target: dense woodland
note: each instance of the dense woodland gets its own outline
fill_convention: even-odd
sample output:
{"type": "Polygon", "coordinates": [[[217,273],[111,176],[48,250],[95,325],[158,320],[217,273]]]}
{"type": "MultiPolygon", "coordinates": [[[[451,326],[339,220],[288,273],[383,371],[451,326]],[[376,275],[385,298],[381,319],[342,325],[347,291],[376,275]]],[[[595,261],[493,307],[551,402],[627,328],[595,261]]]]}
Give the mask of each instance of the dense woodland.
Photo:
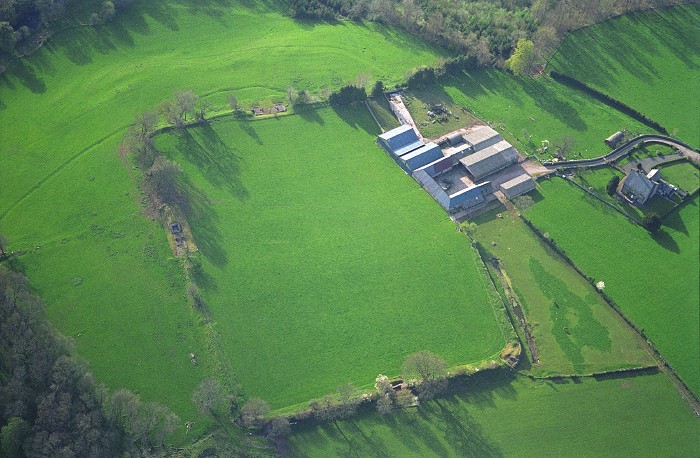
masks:
{"type": "MultiPolygon", "coordinates": [[[[546,56],[551,53],[564,35],[570,31],[626,12],[688,2],[693,0],[591,0],[581,1],[559,0],[480,0],[470,1],[448,0],[288,0],[287,4],[290,15],[299,18],[370,20],[398,26],[429,41],[459,53],[475,56],[480,66],[501,65],[516,47],[519,40],[531,41],[538,56],[546,56]]],[[[0,0],[0,52],[11,53],[17,43],[28,38],[34,33],[52,25],[66,21],[74,10],[85,8],[84,2],[73,0],[0,0]]],[[[132,4],[135,0],[107,0],[94,2],[94,11],[86,21],[94,26],[109,21],[121,10],[132,4]]]]}
{"type": "Polygon", "coordinates": [[[40,298],[31,292],[25,277],[0,265],[0,456],[14,457],[27,456],[149,456],[163,452],[163,441],[180,422],[166,407],[155,403],[145,403],[127,389],[109,393],[104,386],[96,384],[85,363],[75,357],[72,341],[54,331],[44,316],[44,305],[40,298]]]}

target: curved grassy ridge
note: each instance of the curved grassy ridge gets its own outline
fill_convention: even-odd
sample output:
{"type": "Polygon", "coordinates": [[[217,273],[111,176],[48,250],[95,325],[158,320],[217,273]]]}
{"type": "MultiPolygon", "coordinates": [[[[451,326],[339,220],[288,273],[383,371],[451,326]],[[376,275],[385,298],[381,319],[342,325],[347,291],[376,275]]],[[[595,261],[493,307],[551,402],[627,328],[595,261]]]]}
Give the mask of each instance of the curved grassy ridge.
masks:
{"type": "Polygon", "coordinates": [[[700,5],[688,4],[657,11],[628,14],[572,33],[564,41],[549,64],[553,69],[568,74],[629,105],[665,127],[671,135],[687,142],[694,146],[700,146],[700,127],[697,114],[700,110],[700,87],[697,83],[700,78],[700,29],[696,26],[700,19],[700,5]]]}
{"type": "MultiPolygon", "coordinates": [[[[0,232],[10,239],[10,250],[38,250],[20,258],[33,285],[48,302],[48,315],[61,331],[77,338],[79,354],[87,358],[98,380],[114,388],[127,387],[141,394],[145,400],[164,402],[185,420],[197,417],[189,396],[200,380],[212,373],[207,346],[186,302],[180,268],[171,256],[161,228],[143,217],[137,204],[141,197],[115,153],[127,125],[140,111],[151,109],[178,90],[189,88],[211,100],[217,109],[224,107],[227,92],[235,91],[242,103],[283,98],[287,86],[316,91],[327,85],[334,89],[364,71],[392,85],[412,66],[432,63],[441,52],[405,34],[373,24],[302,22],[292,20],[265,3],[224,1],[174,1],[138,2],[132,10],[99,30],[83,27],[60,32],[35,54],[14,64],[0,80],[0,232]],[[187,353],[195,352],[199,364],[193,367],[187,353]]],[[[202,431],[207,424],[199,418],[194,427],[202,431]]]]}
{"type": "Polygon", "coordinates": [[[700,424],[665,375],[659,374],[597,381],[593,379],[565,380],[558,382],[534,382],[524,377],[495,379],[493,373],[472,376],[459,394],[423,404],[418,409],[385,416],[368,413],[360,417],[302,430],[291,436],[288,456],[308,457],[357,456],[367,457],[486,456],[538,457],[545,456],[582,456],[587,457],[610,456],[697,456],[700,446],[697,439],[700,432],[700,424]]]}
{"type": "Polygon", "coordinates": [[[497,324],[504,318],[472,248],[441,208],[375,144],[377,128],[363,104],[351,109],[307,111],[303,114],[256,122],[215,122],[210,125],[157,137],[157,145],[185,168],[187,193],[193,201],[189,221],[204,258],[205,277],[202,287],[225,350],[247,394],[263,398],[275,409],[305,402],[335,390],[341,384],[351,382],[358,386],[372,387],[377,374],[398,375],[404,356],[425,348],[445,358],[449,365],[465,364],[498,355],[508,337],[497,324]]]}
{"type": "Polygon", "coordinates": [[[696,393],[700,392],[700,355],[697,350],[700,342],[700,289],[698,281],[698,270],[700,222],[699,201],[697,196],[679,211],[671,214],[664,221],[665,226],[659,234],[653,237],[645,230],[628,222],[623,216],[561,179],[540,182],[540,190],[544,199],[525,211],[526,216],[540,229],[549,233],[559,247],[585,272],[599,281],[605,281],[605,291],[634,323],[644,331],[685,381],[696,393]]]}

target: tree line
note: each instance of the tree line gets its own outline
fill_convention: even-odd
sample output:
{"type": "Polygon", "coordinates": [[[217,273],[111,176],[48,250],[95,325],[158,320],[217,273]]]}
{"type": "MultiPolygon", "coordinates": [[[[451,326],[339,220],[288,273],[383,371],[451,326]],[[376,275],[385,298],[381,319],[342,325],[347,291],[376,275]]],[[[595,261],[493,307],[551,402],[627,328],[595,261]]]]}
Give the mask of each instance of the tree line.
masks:
{"type": "Polygon", "coordinates": [[[180,423],[179,419],[162,404],[142,402],[138,396],[127,390],[119,390],[111,393],[103,386],[96,383],[86,364],[75,356],[75,345],[72,340],[56,332],[44,316],[45,304],[30,289],[26,277],[0,265],[0,455],[10,457],[33,456],[88,456],[92,457],[127,456],[141,456],[165,454],[164,440],[180,423]]]}

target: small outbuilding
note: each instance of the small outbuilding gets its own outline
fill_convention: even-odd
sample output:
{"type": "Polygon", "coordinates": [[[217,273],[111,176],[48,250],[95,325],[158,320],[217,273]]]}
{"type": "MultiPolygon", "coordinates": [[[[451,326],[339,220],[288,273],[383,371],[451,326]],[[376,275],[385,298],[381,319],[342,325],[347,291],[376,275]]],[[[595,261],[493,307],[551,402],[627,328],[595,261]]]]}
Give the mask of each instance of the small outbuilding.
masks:
{"type": "Polygon", "coordinates": [[[447,136],[446,141],[449,145],[453,147],[460,144],[464,142],[464,138],[461,133],[462,132],[457,131],[452,133],[447,136]]]}
{"type": "Polygon", "coordinates": [[[618,131],[610,136],[605,140],[605,143],[609,146],[613,148],[617,147],[618,144],[623,140],[624,136],[623,132],[622,131],[618,131]]]}
{"type": "Polygon", "coordinates": [[[535,189],[536,186],[530,175],[526,174],[522,174],[500,185],[500,189],[507,198],[512,200],[514,198],[535,189]]]}

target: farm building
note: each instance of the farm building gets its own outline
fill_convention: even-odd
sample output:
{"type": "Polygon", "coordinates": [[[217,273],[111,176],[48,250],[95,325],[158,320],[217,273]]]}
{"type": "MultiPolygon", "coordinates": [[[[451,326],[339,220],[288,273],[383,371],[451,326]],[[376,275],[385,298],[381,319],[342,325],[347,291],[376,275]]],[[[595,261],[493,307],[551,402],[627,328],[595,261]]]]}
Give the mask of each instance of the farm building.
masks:
{"type": "Polygon", "coordinates": [[[458,207],[466,209],[473,208],[486,202],[488,195],[492,193],[493,189],[490,182],[483,183],[449,194],[422,168],[413,173],[414,179],[447,211],[451,211],[457,209],[458,207]]]}
{"type": "Polygon", "coordinates": [[[523,174],[500,185],[500,190],[502,191],[506,198],[511,199],[535,189],[535,181],[527,174],[523,174]]]}
{"type": "Polygon", "coordinates": [[[500,134],[492,128],[488,126],[480,126],[463,135],[464,140],[473,146],[475,152],[495,144],[503,140],[500,134]]]}
{"type": "Polygon", "coordinates": [[[466,168],[469,173],[473,176],[475,180],[479,180],[505,168],[517,162],[519,158],[518,154],[513,146],[504,140],[478,151],[459,160],[466,168]]]}
{"type": "Polygon", "coordinates": [[[431,142],[422,146],[399,157],[398,161],[403,168],[408,171],[411,172],[421,167],[443,158],[443,156],[440,148],[436,143],[431,142]]]}
{"type": "Polygon", "coordinates": [[[418,137],[414,129],[409,125],[406,124],[379,135],[378,140],[379,144],[391,155],[396,158],[408,153],[423,146],[424,144],[418,137]]]}
{"type": "Polygon", "coordinates": [[[624,136],[623,132],[619,131],[606,138],[605,143],[610,147],[614,148],[621,142],[624,137],[624,136]]]}
{"type": "Polygon", "coordinates": [[[637,170],[632,170],[620,183],[619,188],[622,195],[625,196],[628,200],[637,205],[643,205],[655,194],[658,183],[651,181],[645,174],[640,172],[637,170]]]}
{"type": "Polygon", "coordinates": [[[465,209],[473,208],[486,202],[487,195],[492,193],[493,188],[490,182],[484,182],[449,195],[449,203],[451,210],[459,206],[465,209]]]}
{"type": "Polygon", "coordinates": [[[452,133],[447,136],[446,141],[449,145],[453,147],[460,144],[464,142],[464,138],[461,133],[462,132],[457,131],[452,133]]]}

